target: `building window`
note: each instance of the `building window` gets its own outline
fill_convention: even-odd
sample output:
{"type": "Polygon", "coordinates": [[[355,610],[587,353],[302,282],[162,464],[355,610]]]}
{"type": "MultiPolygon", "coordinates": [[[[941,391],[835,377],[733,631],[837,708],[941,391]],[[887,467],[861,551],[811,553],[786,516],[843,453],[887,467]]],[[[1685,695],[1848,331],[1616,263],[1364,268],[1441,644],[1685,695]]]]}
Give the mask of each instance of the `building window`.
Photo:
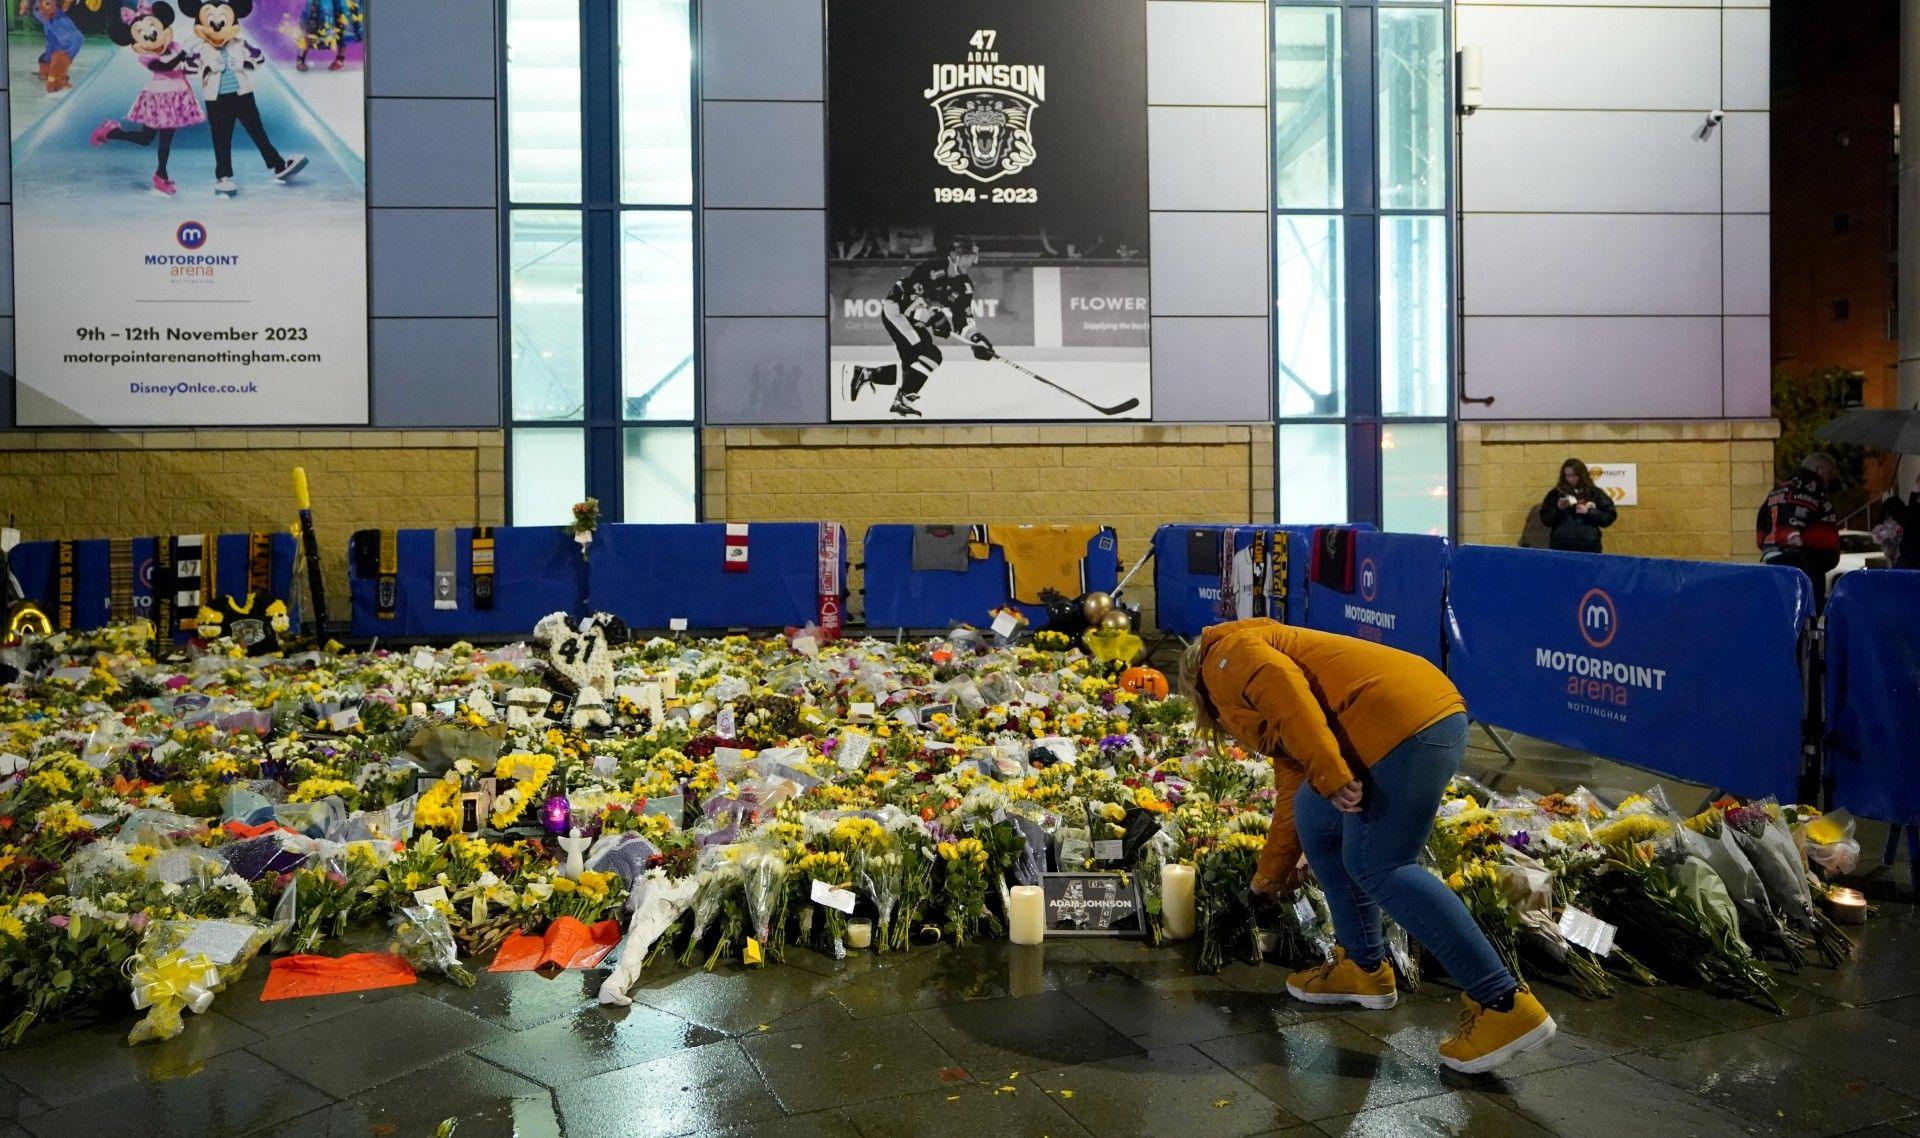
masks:
{"type": "Polygon", "coordinates": [[[506,116],[509,313],[509,521],[514,524],[559,524],[581,497],[597,497],[609,521],[682,522],[695,520],[698,500],[698,374],[696,351],[692,19],[689,0],[507,0],[506,116]]]}
{"type": "Polygon", "coordinates": [[[1371,522],[1391,531],[1450,533],[1453,435],[1450,25],[1444,3],[1271,0],[1274,140],[1276,511],[1282,523],[1371,522]]]}

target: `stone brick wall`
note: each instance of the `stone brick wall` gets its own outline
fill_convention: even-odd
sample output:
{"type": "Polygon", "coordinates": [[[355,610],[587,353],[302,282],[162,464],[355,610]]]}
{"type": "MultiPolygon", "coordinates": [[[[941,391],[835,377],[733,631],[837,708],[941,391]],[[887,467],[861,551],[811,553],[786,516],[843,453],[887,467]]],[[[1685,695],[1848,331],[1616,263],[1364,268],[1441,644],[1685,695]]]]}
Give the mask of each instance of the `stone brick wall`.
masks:
{"type": "MultiPolygon", "coordinates": [[[[1248,522],[1273,520],[1272,429],[1259,426],[1096,426],[714,428],[704,431],[704,515],[711,520],[838,520],[846,525],[856,563],[865,529],[874,523],[951,522],[1103,523],[1115,526],[1123,570],[1146,552],[1154,528],[1166,522],[1248,522]]],[[[1151,569],[1130,584],[1127,596],[1151,608],[1151,569]]]]}
{"type": "Polygon", "coordinates": [[[288,529],[297,521],[290,470],[299,465],[307,470],[334,610],[346,612],[344,561],[347,536],[357,528],[408,528],[503,523],[505,511],[502,435],[496,431],[197,431],[133,432],[0,432],[0,516],[12,516],[26,539],[128,537],[163,534],[288,529]]]}
{"type": "Polygon", "coordinates": [[[1459,539],[1466,544],[1518,545],[1530,515],[1557,478],[1559,465],[1570,456],[1591,463],[1637,463],[1639,505],[1623,508],[1605,536],[1607,552],[1711,560],[1752,560],[1757,556],[1752,539],[1752,516],[1773,482],[1773,442],[1780,430],[1774,420],[1712,420],[1704,421],[1544,423],[1536,422],[1462,423],[1459,428],[1459,539]]]}

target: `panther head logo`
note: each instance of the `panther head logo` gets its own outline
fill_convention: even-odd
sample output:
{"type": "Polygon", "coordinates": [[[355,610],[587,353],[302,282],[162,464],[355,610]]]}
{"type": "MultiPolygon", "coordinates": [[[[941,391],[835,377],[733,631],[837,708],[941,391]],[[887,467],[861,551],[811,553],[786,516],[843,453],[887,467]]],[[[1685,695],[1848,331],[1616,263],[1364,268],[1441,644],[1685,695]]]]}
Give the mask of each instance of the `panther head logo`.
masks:
{"type": "Polygon", "coordinates": [[[1037,102],[1005,90],[983,93],[976,91],[956,93],[933,103],[940,125],[934,160],[948,170],[986,183],[1014,174],[1030,165],[1037,158],[1030,125],[1037,102]]]}

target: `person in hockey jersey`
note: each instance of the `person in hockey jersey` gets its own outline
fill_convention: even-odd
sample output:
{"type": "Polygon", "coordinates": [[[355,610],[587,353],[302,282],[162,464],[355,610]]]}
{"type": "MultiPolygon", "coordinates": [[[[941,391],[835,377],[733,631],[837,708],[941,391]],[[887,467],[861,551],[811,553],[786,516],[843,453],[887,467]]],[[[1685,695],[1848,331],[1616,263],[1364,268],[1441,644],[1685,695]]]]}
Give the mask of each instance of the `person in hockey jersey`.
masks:
{"type": "Polygon", "coordinates": [[[923,261],[893,285],[882,305],[882,321],[898,352],[900,363],[878,367],[850,366],[846,376],[848,400],[855,400],[870,387],[898,387],[889,412],[901,416],[921,417],[922,413],[915,405],[930,376],[944,361],[938,339],[957,339],[968,344],[977,360],[993,359],[993,344],[976,328],[971,309],[975,290],[969,272],[979,259],[977,245],[969,238],[954,238],[945,257],[923,261]]]}

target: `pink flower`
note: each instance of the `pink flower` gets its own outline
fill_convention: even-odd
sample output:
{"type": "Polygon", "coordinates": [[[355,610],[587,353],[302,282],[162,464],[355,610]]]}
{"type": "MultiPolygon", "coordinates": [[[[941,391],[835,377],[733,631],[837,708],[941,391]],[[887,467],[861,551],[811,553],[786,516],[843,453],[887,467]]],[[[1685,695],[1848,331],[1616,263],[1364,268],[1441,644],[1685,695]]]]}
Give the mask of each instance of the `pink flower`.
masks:
{"type": "Polygon", "coordinates": [[[48,923],[55,927],[64,929],[68,927],[69,923],[69,918],[64,915],[54,915],[48,918],[48,923]]]}
{"type": "Polygon", "coordinates": [[[144,912],[132,914],[128,921],[128,926],[131,931],[140,932],[144,930],[149,922],[149,916],[144,912]]]}

